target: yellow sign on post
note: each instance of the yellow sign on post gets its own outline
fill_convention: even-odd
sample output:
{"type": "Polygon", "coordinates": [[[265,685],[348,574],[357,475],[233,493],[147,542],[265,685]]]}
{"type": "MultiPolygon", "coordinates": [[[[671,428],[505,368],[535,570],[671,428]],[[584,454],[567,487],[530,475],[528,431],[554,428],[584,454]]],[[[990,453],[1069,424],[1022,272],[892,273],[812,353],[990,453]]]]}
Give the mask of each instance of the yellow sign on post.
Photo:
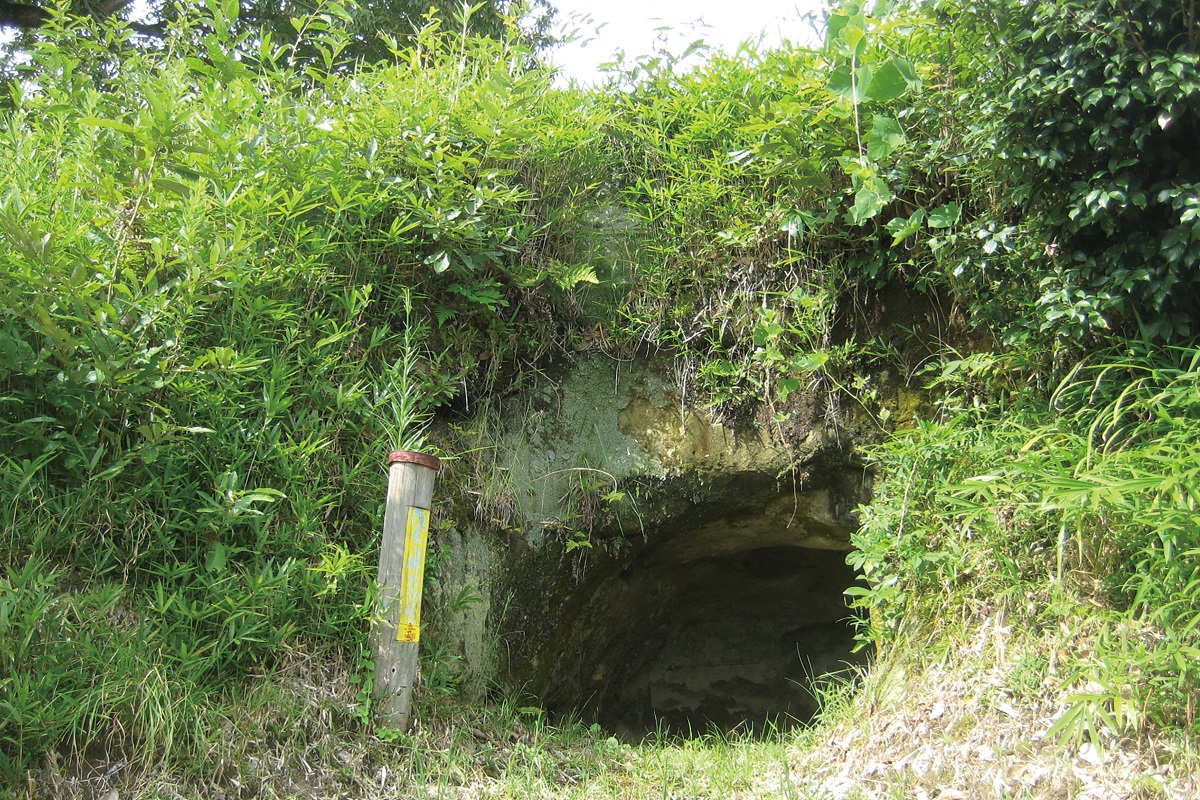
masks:
{"type": "Polygon", "coordinates": [[[374,693],[380,724],[403,731],[410,729],[413,692],[416,682],[420,627],[420,613],[434,481],[441,468],[440,460],[430,455],[412,451],[394,451],[389,454],[387,500],[385,505],[377,584],[379,592],[376,618],[372,635],[372,651],[375,663],[374,693]]]}
{"type": "Polygon", "coordinates": [[[405,552],[406,558],[403,569],[403,576],[399,601],[399,616],[396,639],[402,642],[418,642],[420,637],[420,615],[423,587],[423,576],[426,555],[430,510],[414,506],[409,509],[406,527],[405,552]]]}

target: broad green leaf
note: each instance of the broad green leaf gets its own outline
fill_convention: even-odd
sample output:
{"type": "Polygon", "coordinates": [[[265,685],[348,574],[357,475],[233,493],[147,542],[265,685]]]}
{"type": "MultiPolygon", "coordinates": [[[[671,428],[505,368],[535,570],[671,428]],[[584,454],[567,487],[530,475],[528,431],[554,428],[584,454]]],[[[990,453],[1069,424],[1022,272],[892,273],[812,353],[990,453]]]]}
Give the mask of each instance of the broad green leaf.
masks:
{"type": "Polygon", "coordinates": [[[828,87],[831,92],[840,96],[850,98],[853,93],[853,80],[851,68],[849,64],[843,64],[835,69],[829,76],[828,87]]]}
{"type": "Polygon", "coordinates": [[[929,214],[928,223],[931,228],[939,229],[950,228],[957,224],[961,216],[961,208],[958,203],[952,202],[940,206],[932,210],[929,214]]]}
{"type": "Polygon", "coordinates": [[[856,192],[854,205],[849,213],[849,220],[852,224],[861,225],[878,214],[885,204],[882,197],[871,189],[863,187],[856,192]]]}
{"type": "Polygon", "coordinates": [[[861,57],[865,51],[867,42],[865,30],[857,25],[853,24],[847,24],[840,30],[838,38],[845,45],[844,52],[857,58],[861,57]]]}
{"type": "Polygon", "coordinates": [[[857,155],[845,154],[835,159],[846,175],[856,179],[867,178],[875,174],[872,166],[857,155]]]}
{"type": "Polygon", "coordinates": [[[907,91],[909,84],[897,63],[897,58],[891,58],[877,69],[872,80],[865,91],[870,100],[877,102],[888,102],[899,98],[907,91]]]}
{"type": "Polygon", "coordinates": [[[866,138],[868,149],[868,156],[872,159],[882,159],[904,144],[906,140],[902,129],[897,121],[891,118],[882,116],[876,116],[873,121],[872,128],[866,138]]]}
{"type": "Polygon", "coordinates": [[[828,362],[830,358],[830,353],[824,350],[794,355],[790,360],[790,366],[794,369],[805,372],[811,373],[820,371],[828,362]]]}
{"type": "Polygon", "coordinates": [[[914,67],[911,62],[906,59],[897,56],[892,58],[891,61],[906,81],[910,90],[914,90],[920,88],[921,84],[921,80],[914,67]]]}
{"type": "Polygon", "coordinates": [[[894,236],[890,246],[894,247],[909,237],[918,232],[926,217],[924,209],[918,209],[908,218],[899,217],[892,219],[885,228],[894,236]]]}
{"type": "Polygon", "coordinates": [[[843,64],[837,68],[830,74],[828,86],[833,93],[849,100],[856,105],[862,103],[867,97],[866,91],[872,81],[872,69],[867,66],[862,66],[852,71],[850,64],[843,64]]]}
{"type": "Polygon", "coordinates": [[[833,47],[838,40],[839,42],[842,31],[850,22],[850,17],[845,12],[841,13],[835,12],[830,15],[826,23],[827,33],[826,40],[827,46],[833,47]]]}
{"type": "Polygon", "coordinates": [[[808,212],[797,210],[780,226],[779,230],[791,237],[795,238],[799,241],[803,240],[809,230],[813,228],[814,220],[814,215],[808,212]]]}
{"type": "Polygon", "coordinates": [[[211,545],[206,557],[206,569],[210,572],[219,573],[223,571],[227,563],[228,557],[228,548],[223,544],[218,542],[211,545]]]}
{"type": "Polygon", "coordinates": [[[853,224],[860,225],[877,215],[892,199],[893,195],[887,183],[877,175],[872,174],[862,179],[855,178],[854,182],[856,189],[854,205],[847,215],[847,220],[853,224]]]}
{"type": "Polygon", "coordinates": [[[791,394],[800,389],[801,383],[797,378],[784,378],[779,380],[777,391],[780,401],[786,403],[791,394]]]}

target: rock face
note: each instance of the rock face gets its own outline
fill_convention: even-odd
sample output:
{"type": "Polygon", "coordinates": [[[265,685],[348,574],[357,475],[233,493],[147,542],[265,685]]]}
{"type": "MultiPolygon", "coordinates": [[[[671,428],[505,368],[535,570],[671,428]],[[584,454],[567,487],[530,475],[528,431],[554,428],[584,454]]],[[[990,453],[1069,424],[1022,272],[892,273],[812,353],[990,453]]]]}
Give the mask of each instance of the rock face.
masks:
{"type": "Polygon", "coordinates": [[[439,552],[435,620],[465,690],[476,693],[495,683],[528,688],[552,711],[576,712],[632,737],[659,728],[684,733],[807,719],[816,708],[813,681],[856,662],[843,592],[856,578],[844,562],[855,507],[869,496],[868,476],[853,454],[854,431],[826,423],[813,402],[797,411],[786,432],[724,425],[682,403],[667,370],[598,356],[547,380],[497,414],[493,450],[453,468],[438,491],[461,489],[454,520],[435,534],[439,552]]]}

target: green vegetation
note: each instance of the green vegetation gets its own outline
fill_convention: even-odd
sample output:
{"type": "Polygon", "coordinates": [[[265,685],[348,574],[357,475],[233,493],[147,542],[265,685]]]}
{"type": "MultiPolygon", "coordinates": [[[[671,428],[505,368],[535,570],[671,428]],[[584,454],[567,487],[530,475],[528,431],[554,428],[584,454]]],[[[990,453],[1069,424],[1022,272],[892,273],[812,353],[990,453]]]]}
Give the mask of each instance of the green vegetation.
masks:
{"type": "MultiPolygon", "coordinates": [[[[1097,366],[1081,364],[1044,403],[1028,392],[995,391],[1012,405],[968,406],[952,396],[937,424],[925,423],[877,451],[888,477],[865,516],[851,560],[876,582],[871,590],[858,590],[860,605],[872,613],[868,640],[888,635],[903,618],[923,618],[930,603],[944,608],[980,596],[1021,609],[1031,624],[1042,627],[1098,625],[1096,651],[1072,656],[1062,685],[1079,687],[1054,729],[1075,737],[1086,735],[1096,746],[1146,728],[1181,728],[1196,734],[1193,706],[1197,690],[1197,593],[1200,589],[1195,461],[1191,454],[1197,439],[1197,355],[1195,349],[1133,350],[1123,359],[1105,358],[1097,366]]],[[[976,360],[974,379],[1003,375],[1010,363],[976,360]]]]}
{"type": "MultiPolygon", "coordinates": [[[[138,35],[136,46],[156,49],[184,30],[197,39],[206,33],[264,35],[280,41],[292,41],[299,32],[333,28],[341,32],[337,50],[350,61],[379,62],[392,60],[398,42],[409,40],[433,20],[477,35],[501,39],[516,37],[536,47],[546,46],[554,11],[544,0],[489,0],[467,5],[449,0],[394,0],[345,3],[329,0],[298,5],[272,0],[246,0],[242,2],[205,2],[209,17],[196,19],[192,4],[158,1],[136,4],[131,0],[68,0],[59,4],[24,0],[0,0],[0,30],[17,31],[26,45],[36,41],[37,30],[57,25],[61,17],[102,21],[120,17],[129,18],[122,23],[138,35]]],[[[293,65],[306,64],[323,57],[322,48],[302,39],[289,57],[293,65]]],[[[14,66],[0,57],[0,71],[14,66]]]]}
{"type": "MultiPolygon", "coordinates": [[[[517,380],[516,366],[562,335],[577,313],[565,306],[575,284],[597,278],[571,248],[574,209],[587,202],[586,169],[562,154],[584,150],[601,123],[567,96],[548,96],[549,75],[525,69],[526,53],[493,41],[442,37],[433,26],[397,65],[371,70],[292,71],[289,46],[206,33],[203,58],[181,39],[181,53],[127,52],[118,73],[105,76],[109,42],[126,34],[81,23],[41,42],[30,81],[13,85],[0,158],[5,174],[0,223],[6,246],[0,343],[3,390],[3,601],[4,747],[18,773],[48,746],[120,734],[147,757],[185,757],[203,742],[196,701],[271,663],[300,640],[356,651],[364,647],[383,455],[436,406],[517,380]]],[[[317,26],[313,44],[335,53],[337,37],[317,26]]]]}
{"type": "MultiPolygon", "coordinates": [[[[1200,138],[1199,25],[1190,2],[881,1],[833,8],[821,47],[717,55],[690,71],[665,54],[638,61],[603,90],[556,89],[521,36],[475,37],[465,10],[449,33],[434,19],[409,42],[387,41],[382,63],[363,64],[355,27],[327,8],[267,37],[218,4],[183,12],[160,48],[130,48],[131,32],[114,24],[58,16],[38,34],[0,110],[0,777],[21,782],[61,751],[124,761],[134,773],[182,774],[202,786],[267,778],[250,756],[301,770],[305,758],[356,787],[385,767],[403,794],[513,776],[501,796],[563,796],[588,779],[613,796],[642,796],[638,781],[658,780],[663,796],[730,796],[763,769],[783,769],[806,738],[628,747],[577,724],[552,725],[511,698],[492,712],[459,708],[436,647],[426,654],[425,731],[398,737],[371,727],[367,641],[385,452],[394,446],[447,445],[424,426],[440,415],[466,431],[488,399],[520,390],[553,359],[588,349],[671,353],[692,401],[733,417],[767,419],[781,438],[801,396],[820,396],[825,414],[868,419],[881,433],[872,451],[879,479],[851,557],[871,581],[853,600],[870,615],[861,637],[886,653],[972,618],[982,597],[1035,634],[1073,629],[1086,644],[1060,656],[1031,646],[1010,680],[1013,693],[1063,699],[1051,738],[1105,748],[1156,733],[1195,742],[1200,653],[1200,532],[1195,455],[1200,425],[1194,296],[1200,276],[1200,177],[1190,144],[1200,138]],[[883,374],[902,375],[925,392],[925,417],[896,432],[883,374]],[[882,321],[895,292],[935,310],[945,325],[882,321]],[[295,686],[301,661],[334,686],[315,702],[295,686]],[[233,740],[262,741],[249,756],[233,740]]],[[[581,519],[620,494],[591,463],[578,465],[581,519]]],[[[831,719],[853,701],[831,687],[831,719]]],[[[803,797],[787,778],[772,791],[803,797]]]]}

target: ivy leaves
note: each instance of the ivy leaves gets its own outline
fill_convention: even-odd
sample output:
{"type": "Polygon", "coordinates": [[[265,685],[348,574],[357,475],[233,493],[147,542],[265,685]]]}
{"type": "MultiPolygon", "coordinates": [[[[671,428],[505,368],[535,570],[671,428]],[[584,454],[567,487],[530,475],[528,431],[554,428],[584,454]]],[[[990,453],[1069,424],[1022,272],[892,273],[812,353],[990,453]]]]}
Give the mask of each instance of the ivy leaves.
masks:
{"type": "Polygon", "coordinates": [[[1200,205],[1200,163],[1194,146],[1200,131],[1200,78],[1200,29],[1193,6],[1173,0],[1104,1],[1086,4],[1041,2],[1018,8],[1013,27],[1018,73],[1002,100],[1004,142],[1008,153],[1024,167],[1012,190],[1029,200],[1042,241],[1054,241],[1062,254],[1054,274],[1046,277],[1039,302],[1044,329],[1078,342],[1121,324],[1158,340],[1186,339],[1198,332],[1194,295],[1200,284],[1200,240],[1191,209],[1200,205]]]}

